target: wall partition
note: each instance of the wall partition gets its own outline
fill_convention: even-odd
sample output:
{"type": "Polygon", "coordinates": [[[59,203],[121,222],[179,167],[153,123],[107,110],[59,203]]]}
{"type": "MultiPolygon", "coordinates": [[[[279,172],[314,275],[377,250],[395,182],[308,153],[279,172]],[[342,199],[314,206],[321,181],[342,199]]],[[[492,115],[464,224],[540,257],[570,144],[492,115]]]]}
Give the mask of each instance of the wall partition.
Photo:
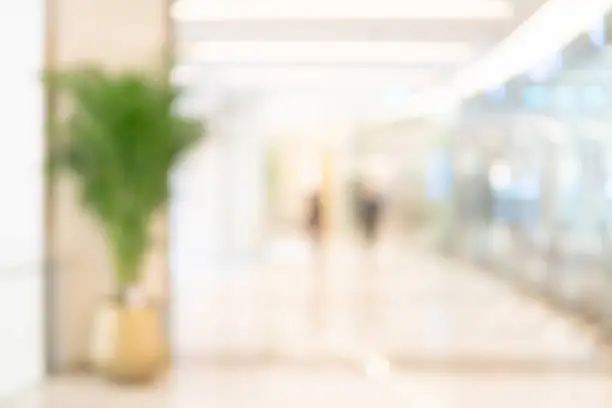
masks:
{"type": "Polygon", "coordinates": [[[5,3],[0,14],[0,52],[3,56],[3,62],[0,68],[0,106],[3,110],[0,120],[0,344],[0,398],[34,382],[44,375],[43,261],[43,94],[39,79],[43,55],[44,23],[44,0],[22,0],[17,2],[5,3]]]}

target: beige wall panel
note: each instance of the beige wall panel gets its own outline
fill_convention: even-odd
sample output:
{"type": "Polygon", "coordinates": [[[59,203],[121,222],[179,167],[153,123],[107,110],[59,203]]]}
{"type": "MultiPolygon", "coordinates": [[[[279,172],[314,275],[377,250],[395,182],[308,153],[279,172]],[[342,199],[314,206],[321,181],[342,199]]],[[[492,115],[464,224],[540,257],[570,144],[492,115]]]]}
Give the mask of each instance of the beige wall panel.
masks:
{"type": "MultiPolygon", "coordinates": [[[[49,244],[53,275],[51,280],[53,304],[51,315],[51,370],[62,371],[85,366],[88,360],[89,333],[93,317],[103,298],[112,293],[113,279],[103,235],[96,223],[81,207],[72,182],[67,176],[53,183],[51,197],[49,244]]],[[[167,0],[48,0],[50,9],[47,59],[49,67],[59,69],[91,63],[111,69],[140,69],[165,72],[166,68],[163,59],[170,40],[167,0]]],[[[144,286],[157,297],[162,297],[166,292],[168,273],[167,261],[166,216],[154,225],[154,239],[145,263],[148,275],[144,280],[144,286]]],[[[50,115],[58,111],[51,108],[50,115]]]]}

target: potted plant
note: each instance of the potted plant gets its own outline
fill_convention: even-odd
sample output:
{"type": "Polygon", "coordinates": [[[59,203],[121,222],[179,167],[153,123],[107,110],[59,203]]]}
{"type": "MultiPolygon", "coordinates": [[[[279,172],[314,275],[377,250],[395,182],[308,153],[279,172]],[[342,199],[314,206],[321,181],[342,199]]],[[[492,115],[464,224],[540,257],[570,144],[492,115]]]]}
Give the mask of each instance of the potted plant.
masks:
{"type": "Polygon", "coordinates": [[[179,90],[167,82],[157,80],[144,74],[128,72],[114,73],[96,69],[84,69],[70,72],[52,73],[46,77],[50,92],[56,92],[69,100],[70,115],[56,130],[51,157],[52,169],[64,169],[69,171],[78,185],[84,208],[97,220],[105,235],[114,270],[116,290],[111,299],[102,306],[100,315],[94,324],[95,353],[92,357],[94,365],[114,380],[133,381],[153,378],[162,366],[165,347],[161,319],[156,308],[139,290],[144,257],[149,247],[152,220],[166,207],[170,197],[169,175],[180,158],[205,135],[202,122],[182,117],[175,112],[175,104],[180,94],[179,90]]]}

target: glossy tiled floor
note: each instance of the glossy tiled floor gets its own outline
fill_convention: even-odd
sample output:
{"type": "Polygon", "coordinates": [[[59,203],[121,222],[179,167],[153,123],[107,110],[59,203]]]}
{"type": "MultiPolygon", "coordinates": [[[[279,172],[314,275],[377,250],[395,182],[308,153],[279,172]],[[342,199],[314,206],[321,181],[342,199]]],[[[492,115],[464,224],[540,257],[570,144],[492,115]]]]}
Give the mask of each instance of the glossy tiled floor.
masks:
{"type": "Polygon", "coordinates": [[[309,329],[305,292],[309,261],[307,255],[298,263],[295,255],[269,260],[266,267],[258,272],[257,282],[269,282],[259,287],[246,277],[253,271],[235,275],[211,289],[210,280],[200,286],[194,274],[188,279],[190,288],[177,308],[182,317],[180,330],[189,330],[188,355],[166,378],[148,388],[119,388],[93,378],[59,378],[16,397],[6,408],[179,408],[202,407],[237,408],[336,407],[369,408],[529,408],[600,408],[612,406],[612,379],[603,368],[604,355],[591,336],[536,302],[519,296],[501,283],[467,266],[442,260],[422,251],[385,247],[377,252],[375,280],[359,275],[363,261],[351,247],[339,246],[331,251],[326,263],[328,278],[323,336],[313,336],[309,329]],[[290,363],[212,363],[196,356],[222,350],[226,352],[272,350],[302,357],[290,363]],[[376,307],[361,309],[357,275],[363,287],[375,288],[376,307]],[[309,351],[319,356],[340,356],[341,364],[303,364],[309,361],[309,351]],[[364,332],[354,315],[369,316],[368,330],[364,332]],[[215,303],[202,310],[195,307],[202,298],[212,298],[215,303]],[[210,309],[225,316],[225,321],[211,322],[210,309]]]}
{"type": "Polygon", "coordinates": [[[509,365],[523,364],[533,366],[594,361],[597,351],[587,334],[574,330],[571,324],[534,300],[523,298],[495,278],[465,265],[444,260],[425,250],[386,241],[368,255],[354,245],[338,242],[327,248],[326,255],[319,266],[325,278],[319,301],[322,311],[317,334],[313,332],[312,311],[313,276],[321,273],[313,269],[316,264],[303,241],[284,239],[273,249],[265,266],[257,268],[248,263],[232,269],[215,266],[208,267],[219,280],[215,282],[203,269],[177,278],[177,291],[181,296],[175,308],[179,349],[190,357],[203,355],[276,353],[305,358],[323,352],[352,358],[374,351],[412,364],[429,365],[442,360],[464,365],[466,360],[509,365]]]}
{"type": "Polygon", "coordinates": [[[602,376],[562,372],[547,374],[432,373],[410,372],[394,374],[381,378],[370,378],[357,371],[346,371],[342,369],[303,369],[284,367],[252,368],[235,368],[183,369],[173,374],[165,381],[151,388],[123,389],[91,379],[71,378],[56,380],[39,389],[19,397],[6,406],[12,408],[192,408],[206,407],[227,408],[345,407],[364,408],[384,407],[389,408],[526,408],[530,407],[545,408],[607,408],[612,406],[612,380],[602,376]]]}

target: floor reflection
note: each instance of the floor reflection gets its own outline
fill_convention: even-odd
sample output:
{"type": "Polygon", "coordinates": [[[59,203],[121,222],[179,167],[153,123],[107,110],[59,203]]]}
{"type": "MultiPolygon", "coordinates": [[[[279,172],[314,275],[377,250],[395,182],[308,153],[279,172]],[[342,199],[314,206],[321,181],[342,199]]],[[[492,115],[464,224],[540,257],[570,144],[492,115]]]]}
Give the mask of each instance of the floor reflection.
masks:
{"type": "Polygon", "coordinates": [[[393,240],[385,241],[367,253],[359,246],[347,241],[332,242],[326,248],[321,258],[317,258],[308,243],[298,237],[288,237],[271,246],[267,258],[262,263],[244,263],[237,266],[210,265],[223,278],[213,285],[210,280],[184,279],[188,284],[178,290],[181,295],[177,310],[177,347],[186,358],[215,358],[220,355],[259,358],[263,355],[289,359],[328,358],[365,359],[370,355],[380,355],[399,365],[437,368],[446,365],[450,371],[456,365],[460,369],[470,362],[476,367],[499,366],[511,371],[549,371],[565,367],[580,369],[596,365],[600,355],[594,338],[534,299],[525,298],[496,278],[465,264],[442,259],[423,248],[404,246],[393,240]],[[325,281],[315,286],[316,276],[325,281]]]}
{"type": "Polygon", "coordinates": [[[15,398],[6,408],[69,408],[73,407],[162,408],[213,406],[221,408],[254,407],[336,407],[487,408],[520,407],[557,408],[581,406],[595,408],[612,405],[612,378],[608,374],[608,357],[592,335],[535,300],[523,297],[496,278],[465,264],[443,259],[424,249],[390,240],[383,242],[368,254],[352,242],[340,241],[329,243],[321,263],[326,281],[321,300],[324,312],[321,326],[313,327],[310,312],[314,254],[306,241],[296,237],[280,240],[261,261],[201,264],[205,271],[190,270],[175,279],[180,300],[175,306],[179,319],[174,323],[180,349],[175,369],[159,383],[146,388],[120,388],[90,377],[59,378],[15,398]]]}

